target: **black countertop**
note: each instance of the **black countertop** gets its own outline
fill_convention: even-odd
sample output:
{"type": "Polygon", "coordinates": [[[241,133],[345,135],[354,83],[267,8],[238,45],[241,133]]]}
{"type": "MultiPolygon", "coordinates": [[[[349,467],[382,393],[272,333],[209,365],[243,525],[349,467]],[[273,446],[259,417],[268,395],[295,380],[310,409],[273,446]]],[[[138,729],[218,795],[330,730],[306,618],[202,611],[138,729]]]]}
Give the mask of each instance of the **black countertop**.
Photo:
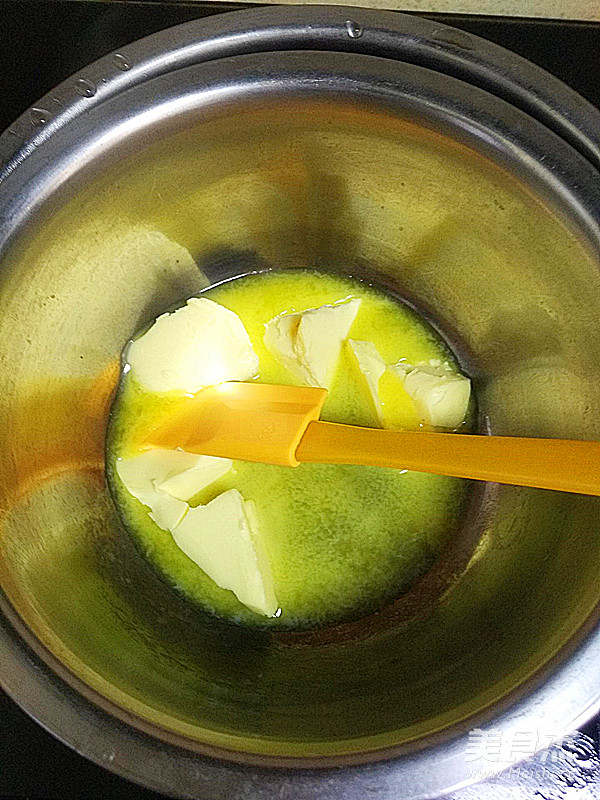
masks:
{"type": "MultiPolygon", "coordinates": [[[[0,130],[6,128],[13,119],[66,77],[97,58],[132,41],[173,25],[219,12],[250,7],[224,3],[202,4],[141,2],[105,3],[92,1],[42,2],[27,0],[12,2],[0,1],[0,130]]],[[[522,55],[553,73],[600,107],[600,24],[453,15],[435,15],[435,19],[489,39],[522,55]]]]}
{"type": "MultiPolygon", "coordinates": [[[[76,2],[0,1],[0,131],[52,87],[86,64],[136,39],[159,30],[192,19],[240,7],[232,4],[128,3],[76,2]]],[[[30,800],[156,800],[165,796],[136,786],[87,761],[45,732],[0,691],[0,798],[26,798],[30,800]]],[[[524,56],[555,74],[600,108],[600,24],[574,23],[489,17],[435,15],[438,20],[492,40],[524,56]]],[[[449,800],[600,800],[600,764],[599,747],[600,717],[562,746],[527,763],[511,772],[455,794],[449,800]]]]}

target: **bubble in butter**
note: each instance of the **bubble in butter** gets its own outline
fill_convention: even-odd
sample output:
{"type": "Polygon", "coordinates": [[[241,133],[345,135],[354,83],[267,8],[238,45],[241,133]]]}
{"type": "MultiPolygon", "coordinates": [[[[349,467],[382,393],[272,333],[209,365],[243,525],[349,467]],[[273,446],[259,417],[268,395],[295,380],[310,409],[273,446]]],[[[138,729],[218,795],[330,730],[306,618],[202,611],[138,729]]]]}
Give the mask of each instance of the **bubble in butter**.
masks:
{"type": "MultiPolygon", "coordinates": [[[[117,459],[133,457],[140,432],[168,413],[170,405],[178,401],[171,394],[151,392],[125,374],[112,412],[108,436],[108,478],[124,521],[149,558],[172,586],[208,612],[238,623],[292,629],[312,628],[365,615],[397,597],[434,564],[456,527],[465,489],[462,480],[375,467],[307,464],[294,468],[235,461],[231,469],[187,501],[193,507],[206,506],[226,492],[237,491],[252,508],[280,609],[276,616],[266,617],[243,604],[232,592],[217,585],[191,560],[171,534],[153,522],[146,506],[126,491],[116,472],[117,459]]],[[[425,363],[433,359],[452,363],[452,358],[436,333],[415,313],[391,297],[358,281],[310,271],[273,272],[242,277],[207,290],[203,295],[239,315],[258,360],[258,380],[265,383],[300,384],[299,375],[265,337],[267,323],[284,315],[350,302],[357,311],[345,333],[355,342],[371,342],[384,363],[425,363]]],[[[356,347],[342,346],[335,370],[326,365],[322,371],[331,389],[321,419],[361,425],[379,426],[378,408],[365,378],[356,367],[356,347]]],[[[399,379],[391,381],[382,397],[394,402],[394,425],[417,429],[422,419],[399,379]]]]}

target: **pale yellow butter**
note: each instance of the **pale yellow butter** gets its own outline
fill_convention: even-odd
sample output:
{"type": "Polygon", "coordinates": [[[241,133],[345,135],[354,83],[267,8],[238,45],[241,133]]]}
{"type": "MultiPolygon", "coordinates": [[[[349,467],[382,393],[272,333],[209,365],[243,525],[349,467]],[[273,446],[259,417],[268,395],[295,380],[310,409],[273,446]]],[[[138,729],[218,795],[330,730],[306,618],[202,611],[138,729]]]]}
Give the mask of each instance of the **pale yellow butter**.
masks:
{"type": "Polygon", "coordinates": [[[117,460],[116,465],[117,473],[128,491],[141,502],[151,509],[150,516],[162,530],[169,530],[180,522],[189,507],[186,501],[230,470],[232,464],[231,460],[193,454],[178,450],[151,449],[131,458],[117,460]]]}
{"type": "Polygon", "coordinates": [[[379,391],[379,382],[387,367],[385,362],[380,355],[374,343],[369,341],[365,341],[348,339],[347,343],[348,349],[352,356],[356,367],[366,383],[379,423],[383,423],[383,411],[379,391]]]}
{"type": "Polygon", "coordinates": [[[179,500],[164,492],[156,488],[154,496],[148,504],[150,508],[149,516],[162,530],[169,531],[182,521],[189,508],[186,502],[179,500]]]}
{"type": "Polygon", "coordinates": [[[221,587],[233,591],[241,602],[261,614],[272,615],[278,610],[268,558],[260,538],[253,505],[245,501],[237,490],[226,491],[206,505],[191,509],[187,501],[231,470],[232,460],[188,453],[181,450],[166,450],[152,449],[128,459],[118,459],[116,463],[117,472],[128,491],[150,509],[149,516],[162,529],[170,532],[179,548],[189,557],[221,587]]]}
{"type": "Polygon", "coordinates": [[[188,502],[201,491],[228,473],[232,467],[231,459],[202,455],[197,457],[197,461],[192,467],[170,477],[158,485],[159,489],[180,500],[188,502]]]}
{"type": "MultiPolygon", "coordinates": [[[[128,458],[119,458],[116,463],[117,472],[120,478],[130,493],[144,504],[154,491],[154,483],[160,486],[174,476],[184,473],[204,464],[208,457],[186,452],[180,449],[171,450],[159,449],[149,449],[135,456],[128,458]]],[[[227,469],[231,468],[231,461],[227,459],[217,459],[229,464],[227,469]]]]}
{"type": "Polygon", "coordinates": [[[187,509],[187,504],[157,489],[158,485],[173,475],[193,467],[197,462],[199,456],[178,450],[161,450],[155,449],[146,451],[131,458],[119,458],[116,462],[116,470],[126,489],[138,500],[151,509],[151,517],[159,527],[167,530],[181,520],[187,509]]]}
{"type": "Polygon", "coordinates": [[[350,300],[332,305],[327,305],[297,313],[280,315],[267,323],[264,338],[265,344],[270,351],[279,358],[289,371],[308,385],[330,388],[333,380],[343,344],[348,335],[361,304],[361,299],[350,300]]]}
{"type": "Polygon", "coordinates": [[[449,365],[436,360],[412,365],[402,362],[389,367],[402,381],[406,393],[411,397],[423,423],[437,427],[458,428],[466,419],[470,399],[471,383],[469,379],[457,372],[449,365]]]}
{"type": "Polygon", "coordinates": [[[208,299],[195,297],[188,300],[186,305],[171,313],[164,314],[157,318],[148,331],[131,343],[126,355],[133,377],[148,391],[161,393],[171,391],[194,393],[205,387],[231,380],[245,381],[258,373],[258,360],[244,326],[238,315],[223,306],[208,299]]]}
{"type": "Polygon", "coordinates": [[[245,502],[239,491],[231,488],[206,505],[190,509],[179,524],[172,529],[173,538],[182,551],[222,588],[231,590],[242,603],[259,613],[268,616],[273,616],[278,608],[268,557],[256,528],[255,514],[251,503],[245,502]]]}

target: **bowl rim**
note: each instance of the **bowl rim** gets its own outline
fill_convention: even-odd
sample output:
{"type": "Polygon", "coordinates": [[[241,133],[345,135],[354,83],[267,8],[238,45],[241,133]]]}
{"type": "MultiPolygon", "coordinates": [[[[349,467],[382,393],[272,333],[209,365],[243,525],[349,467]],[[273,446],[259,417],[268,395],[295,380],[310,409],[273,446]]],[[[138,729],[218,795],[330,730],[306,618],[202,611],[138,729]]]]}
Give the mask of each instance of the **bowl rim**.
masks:
{"type": "Polygon", "coordinates": [[[179,24],[138,40],[106,55],[73,74],[17,118],[0,137],[0,182],[37,147],[59,128],[111,96],[159,75],[189,65],[241,54],[295,50],[321,50],[373,55],[428,67],[480,87],[526,112],[567,141],[596,167],[600,169],[600,112],[591,103],[549,72],[507,49],[475,35],[439,22],[399,12],[339,6],[299,6],[262,7],[225,12],[179,24]],[[349,35],[352,25],[359,34],[349,35]]]}

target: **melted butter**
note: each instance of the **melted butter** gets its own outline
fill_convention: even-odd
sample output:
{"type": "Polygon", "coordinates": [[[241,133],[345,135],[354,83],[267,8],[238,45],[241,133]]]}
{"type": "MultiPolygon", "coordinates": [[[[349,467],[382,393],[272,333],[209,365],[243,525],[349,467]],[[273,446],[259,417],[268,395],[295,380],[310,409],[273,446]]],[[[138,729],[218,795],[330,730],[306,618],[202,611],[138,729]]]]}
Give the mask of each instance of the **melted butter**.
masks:
{"type": "MultiPolygon", "coordinates": [[[[291,628],[311,627],[363,615],[394,598],[432,566],[456,524],[464,488],[461,480],[373,467],[307,464],[292,468],[235,461],[232,471],[194,498],[191,504],[205,503],[232,487],[256,505],[260,529],[269,555],[282,614],[268,621],[241,605],[232,593],[221,589],[179,550],[170,534],[153,525],[146,508],[128,494],[113,471],[116,457],[134,454],[139,433],[172,410],[178,398],[145,394],[133,381],[126,378],[114,407],[109,443],[108,474],[126,523],[148,556],[175,587],[210,612],[240,622],[291,628]]],[[[350,297],[360,297],[363,303],[351,331],[352,338],[372,341],[388,364],[405,357],[410,363],[435,358],[448,359],[448,352],[433,330],[410,310],[388,296],[358,282],[329,275],[302,271],[248,276],[210,289],[207,296],[236,312],[245,325],[260,362],[260,382],[290,384],[297,381],[263,345],[264,324],[281,312],[300,311],[350,297]]],[[[369,426],[378,425],[371,400],[347,353],[343,351],[331,392],[323,409],[322,419],[369,426]]],[[[395,421],[399,427],[414,428],[419,424],[408,397],[390,396],[391,391],[405,395],[398,380],[384,392],[394,403],[395,421]]]]}

